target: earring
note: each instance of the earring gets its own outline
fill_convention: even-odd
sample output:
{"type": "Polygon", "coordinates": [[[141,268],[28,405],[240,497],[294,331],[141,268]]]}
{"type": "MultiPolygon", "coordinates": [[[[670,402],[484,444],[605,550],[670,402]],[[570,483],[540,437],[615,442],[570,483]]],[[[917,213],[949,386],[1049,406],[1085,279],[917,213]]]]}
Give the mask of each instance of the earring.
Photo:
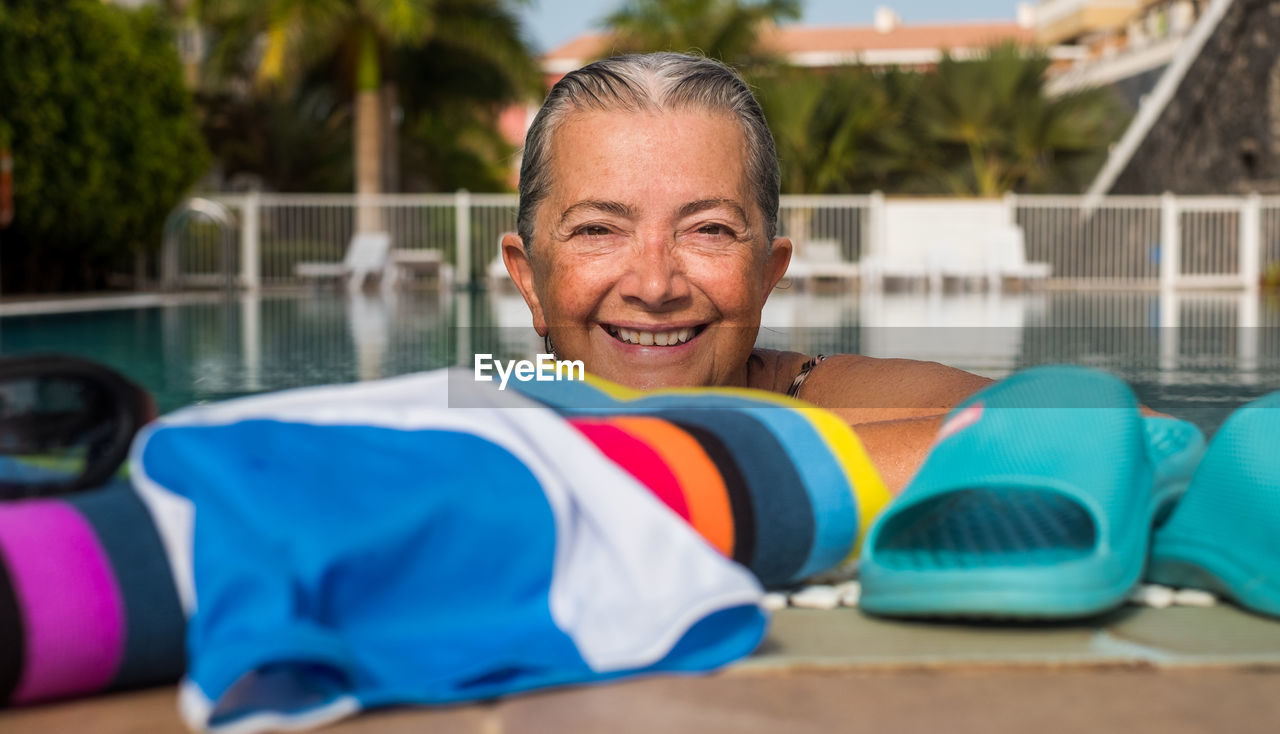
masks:
{"type": "Polygon", "coordinates": [[[554,345],[548,332],[544,337],[544,346],[546,353],[556,357],[556,353],[554,345]]]}

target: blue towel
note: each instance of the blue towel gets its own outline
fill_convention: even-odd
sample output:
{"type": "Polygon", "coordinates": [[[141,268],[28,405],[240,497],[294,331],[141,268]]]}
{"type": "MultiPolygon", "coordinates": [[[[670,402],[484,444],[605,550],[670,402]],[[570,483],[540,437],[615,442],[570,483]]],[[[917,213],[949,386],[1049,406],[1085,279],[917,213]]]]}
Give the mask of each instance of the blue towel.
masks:
{"type": "Polygon", "coordinates": [[[299,390],[187,409],[148,427],[135,443],[131,474],[161,533],[187,616],[189,663],[181,694],[182,715],[196,729],[247,731],[323,723],[368,707],[402,703],[446,703],[650,671],[703,671],[749,654],[763,636],[766,618],[758,605],[762,589],[747,570],[725,558],[555,413],[513,393],[474,383],[468,373],[437,372],[369,383],[299,390]],[[469,407],[448,409],[465,391],[469,407]]]}

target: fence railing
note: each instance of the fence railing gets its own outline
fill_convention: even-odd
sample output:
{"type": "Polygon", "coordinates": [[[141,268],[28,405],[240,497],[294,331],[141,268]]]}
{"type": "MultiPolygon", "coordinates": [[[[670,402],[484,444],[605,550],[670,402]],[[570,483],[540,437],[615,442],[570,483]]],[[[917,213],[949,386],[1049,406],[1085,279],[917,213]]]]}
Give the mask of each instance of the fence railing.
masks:
{"type": "MultiPolygon", "coordinates": [[[[517,199],[515,195],[456,193],[376,196],[287,194],[217,195],[185,204],[171,217],[161,270],[167,287],[180,288],[232,283],[247,289],[301,284],[300,263],[341,263],[356,231],[357,220],[372,221],[389,234],[395,253],[435,251],[434,259],[452,266],[455,285],[471,286],[506,277],[498,259],[501,234],[515,230],[517,199]],[[210,204],[228,213],[227,217],[189,216],[189,211],[205,211],[210,204]]],[[[1280,197],[1178,197],[1167,195],[1150,197],[1008,196],[1001,200],[973,200],[989,220],[994,205],[999,219],[1020,228],[1027,261],[1049,264],[1048,287],[1107,288],[1255,288],[1262,277],[1280,277],[1280,197]]],[[[895,207],[920,206],[921,201],[871,196],[783,196],[779,213],[779,234],[792,238],[798,258],[805,255],[807,244],[821,242],[827,257],[834,249],[840,262],[853,265],[899,244],[887,231],[895,207]]],[[[959,240],[962,218],[964,200],[951,200],[925,225],[934,247],[970,247],[959,240]],[[946,211],[956,212],[957,222],[947,222],[946,211]]],[[[911,237],[920,236],[922,223],[912,222],[911,237]]]]}

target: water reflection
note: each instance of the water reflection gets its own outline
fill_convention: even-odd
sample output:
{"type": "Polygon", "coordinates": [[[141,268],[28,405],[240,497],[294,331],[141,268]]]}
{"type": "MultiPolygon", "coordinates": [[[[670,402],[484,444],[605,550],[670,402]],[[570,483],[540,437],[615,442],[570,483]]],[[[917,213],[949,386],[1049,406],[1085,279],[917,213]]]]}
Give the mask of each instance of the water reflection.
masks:
{"type": "MultiPolygon", "coordinates": [[[[1272,298],[1244,293],[1109,292],[837,293],[778,291],[767,304],[758,341],[761,346],[812,353],[849,353],[934,360],[995,377],[1035,364],[1066,362],[1106,368],[1129,380],[1146,403],[1214,426],[1237,404],[1280,387],[1280,305],[1272,298]]],[[[195,402],[296,386],[371,379],[455,364],[471,365],[474,353],[489,353],[509,359],[542,351],[542,342],[533,331],[527,309],[517,292],[497,291],[440,295],[430,292],[318,293],[190,299],[142,307],[59,313],[23,313],[0,317],[0,353],[66,352],[94,358],[118,368],[152,390],[165,411],[195,402]]]]}
{"type": "MultiPolygon", "coordinates": [[[[1083,364],[1111,371],[1128,380],[1145,404],[1194,420],[1211,431],[1235,406],[1280,387],[1280,307],[1275,300],[1245,292],[1020,292],[902,293],[885,292],[833,293],[777,291],[766,306],[757,343],[764,347],[812,353],[847,353],[937,361],[998,379],[1020,368],[1049,363],[1083,364]]],[[[524,344],[531,350],[540,346],[528,325],[528,313],[518,295],[493,293],[494,312],[513,350],[524,344]]]]}

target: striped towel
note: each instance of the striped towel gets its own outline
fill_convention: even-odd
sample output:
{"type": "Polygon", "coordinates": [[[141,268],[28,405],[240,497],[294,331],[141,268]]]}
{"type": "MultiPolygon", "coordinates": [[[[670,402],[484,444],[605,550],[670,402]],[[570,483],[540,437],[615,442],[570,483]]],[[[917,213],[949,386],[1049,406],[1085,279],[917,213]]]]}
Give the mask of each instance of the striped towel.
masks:
{"type": "Polygon", "coordinates": [[[721,554],[558,414],[516,394],[473,382],[469,373],[438,372],[367,383],[300,390],[183,410],[144,430],[135,445],[131,467],[136,487],[156,520],[187,616],[189,661],[179,700],[184,717],[194,729],[247,731],[321,724],[367,708],[389,704],[454,702],[651,671],[704,671],[749,654],[762,638],[767,618],[759,606],[761,587],[748,572],[721,554]],[[449,407],[450,399],[468,393],[469,407],[449,407]]]}
{"type": "Polygon", "coordinates": [[[765,586],[785,586],[854,558],[860,546],[861,536],[892,498],[852,430],[835,415],[796,400],[761,391],[735,388],[685,389],[639,392],[591,376],[585,381],[527,382],[518,386],[526,395],[562,413],[616,462],[633,473],[717,547],[753,571],[765,586]]]}
{"type": "Polygon", "coordinates": [[[774,395],[742,390],[699,390],[635,393],[604,382],[530,384],[523,396],[476,384],[469,372],[444,371],[377,382],[304,389],[188,409],[151,426],[134,447],[135,492],[126,482],[72,497],[0,503],[0,699],[17,703],[176,680],[183,666],[184,628],[191,657],[182,690],[182,711],[194,729],[238,730],[319,723],[382,704],[450,702],[647,671],[711,669],[748,653],[764,633],[758,582],[785,584],[842,562],[859,546],[859,534],[889,498],[852,432],[835,416],[774,395]]]}

